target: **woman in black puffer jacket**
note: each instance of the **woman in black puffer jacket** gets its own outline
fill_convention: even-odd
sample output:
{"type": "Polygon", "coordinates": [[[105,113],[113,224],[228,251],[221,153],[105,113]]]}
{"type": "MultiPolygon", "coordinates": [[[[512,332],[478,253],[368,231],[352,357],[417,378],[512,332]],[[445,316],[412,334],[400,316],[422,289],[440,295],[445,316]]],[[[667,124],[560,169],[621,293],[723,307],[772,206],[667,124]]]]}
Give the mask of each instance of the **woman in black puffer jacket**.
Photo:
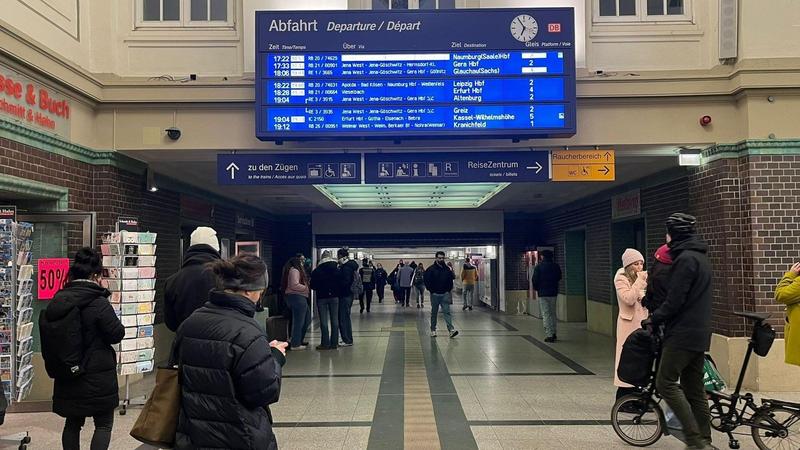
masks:
{"type": "Polygon", "coordinates": [[[110,345],[118,343],[124,338],[125,330],[108,300],[110,292],[98,284],[102,273],[102,258],[99,252],[90,248],[83,248],[77,252],[68,273],[68,284],[57,293],[40,317],[40,331],[42,335],[42,352],[46,362],[58,366],[59,355],[70,351],[65,342],[48,338],[44,331],[53,325],[62,327],[75,307],[79,310],[81,323],[83,363],[82,374],[76,377],[56,377],[54,381],[53,412],[67,419],[62,435],[62,445],[65,450],[80,449],[80,432],[87,417],[93,417],[95,429],[90,448],[94,450],[108,449],[110,442],[115,408],[119,405],[116,353],[110,345]]]}
{"type": "Polygon", "coordinates": [[[176,449],[277,449],[276,439],[272,431],[268,405],[278,401],[280,392],[281,368],[285,361],[286,342],[269,341],[263,328],[254,318],[257,303],[266,286],[266,266],[258,257],[251,255],[239,255],[227,261],[216,261],[208,264],[217,276],[222,289],[212,291],[208,302],[184,321],[178,330],[176,340],[176,358],[180,366],[182,398],[176,437],[176,449]]]}

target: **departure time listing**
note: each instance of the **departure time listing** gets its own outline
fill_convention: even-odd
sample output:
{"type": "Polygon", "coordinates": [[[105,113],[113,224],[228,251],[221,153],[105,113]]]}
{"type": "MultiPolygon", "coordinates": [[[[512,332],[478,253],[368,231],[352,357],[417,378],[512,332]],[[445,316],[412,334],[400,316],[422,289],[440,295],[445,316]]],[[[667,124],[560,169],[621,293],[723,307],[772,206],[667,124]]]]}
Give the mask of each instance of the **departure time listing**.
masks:
{"type": "Polygon", "coordinates": [[[417,106],[292,107],[274,107],[266,108],[264,116],[268,130],[278,132],[292,131],[313,132],[346,131],[421,131],[430,130],[447,131],[470,130],[558,128],[565,126],[565,112],[566,108],[564,104],[519,104],[515,105],[417,106]]]}

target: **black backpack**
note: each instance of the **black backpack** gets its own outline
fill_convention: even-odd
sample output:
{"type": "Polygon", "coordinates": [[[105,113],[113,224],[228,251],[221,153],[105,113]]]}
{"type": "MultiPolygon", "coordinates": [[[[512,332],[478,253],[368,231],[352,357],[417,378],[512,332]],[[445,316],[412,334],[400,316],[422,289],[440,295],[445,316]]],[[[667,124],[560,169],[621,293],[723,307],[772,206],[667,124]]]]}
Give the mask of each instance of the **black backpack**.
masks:
{"type": "Polygon", "coordinates": [[[657,342],[651,333],[644,329],[639,329],[630,334],[623,345],[616,376],[622,381],[637,387],[644,387],[648,385],[653,371],[653,367],[656,356],[657,348],[657,342]]]}
{"type": "Polygon", "coordinates": [[[46,318],[46,311],[41,312],[39,320],[39,329],[42,346],[42,354],[45,364],[45,369],[51,379],[74,379],[84,374],[85,352],[82,329],[81,308],[72,304],[67,313],[57,320],[51,321],[46,318]]]}

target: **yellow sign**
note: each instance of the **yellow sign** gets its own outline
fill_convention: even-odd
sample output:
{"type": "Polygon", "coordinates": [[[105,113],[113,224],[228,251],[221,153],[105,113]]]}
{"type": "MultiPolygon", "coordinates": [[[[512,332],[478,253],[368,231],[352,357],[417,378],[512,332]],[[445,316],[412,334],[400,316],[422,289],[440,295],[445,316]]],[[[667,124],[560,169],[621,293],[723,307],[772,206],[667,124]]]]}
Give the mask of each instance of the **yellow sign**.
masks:
{"type": "Polygon", "coordinates": [[[615,154],[614,150],[602,149],[604,150],[575,150],[553,151],[551,155],[551,175],[552,181],[615,181],[615,154]]]}
{"type": "Polygon", "coordinates": [[[574,150],[552,151],[552,165],[577,164],[615,164],[615,150],[602,149],[600,150],[574,150]]]}
{"type": "Polygon", "coordinates": [[[552,165],[552,181],[615,181],[615,164],[581,164],[555,165],[552,165]]]}

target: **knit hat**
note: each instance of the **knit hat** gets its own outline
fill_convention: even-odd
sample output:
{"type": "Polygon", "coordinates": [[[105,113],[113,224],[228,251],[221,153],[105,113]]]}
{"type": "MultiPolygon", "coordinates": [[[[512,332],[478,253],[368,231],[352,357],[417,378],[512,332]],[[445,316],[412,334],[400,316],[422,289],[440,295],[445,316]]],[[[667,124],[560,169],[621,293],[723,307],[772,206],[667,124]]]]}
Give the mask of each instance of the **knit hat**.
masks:
{"type": "Polygon", "coordinates": [[[658,248],[655,254],[655,259],[660,262],[664,264],[671,265],[673,262],[672,258],[669,252],[670,250],[668,245],[665,244],[658,248]]]}
{"type": "Polygon", "coordinates": [[[640,252],[634,249],[629,248],[624,251],[622,256],[622,260],[623,268],[627,268],[630,265],[638,261],[644,261],[644,257],[640,252]]]}
{"type": "Polygon", "coordinates": [[[197,227],[192,233],[190,237],[190,246],[201,245],[207,245],[213,248],[214,250],[219,251],[220,247],[216,232],[213,228],[207,227],[197,227]]]}

